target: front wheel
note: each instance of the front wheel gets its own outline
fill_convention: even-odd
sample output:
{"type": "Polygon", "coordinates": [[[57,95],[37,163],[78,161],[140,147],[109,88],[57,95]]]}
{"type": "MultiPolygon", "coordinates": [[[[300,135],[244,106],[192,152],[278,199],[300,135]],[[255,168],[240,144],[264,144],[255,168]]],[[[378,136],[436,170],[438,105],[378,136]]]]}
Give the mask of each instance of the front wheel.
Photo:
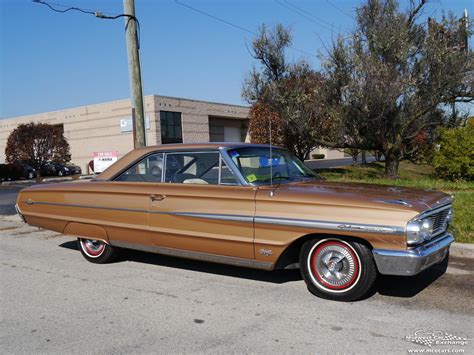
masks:
{"type": "Polygon", "coordinates": [[[360,243],[344,241],[340,239],[324,239],[320,240],[309,240],[303,246],[300,255],[300,267],[302,276],[306,283],[310,292],[317,296],[322,298],[340,301],[354,301],[363,297],[372,289],[376,278],[377,272],[370,249],[360,243]]]}
{"type": "Polygon", "coordinates": [[[77,240],[79,248],[81,252],[85,259],[91,262],[100,264],[107,263],[112,261],[116,258],[118,254],[118,250],[102,241],[98,240],[86,239],[78,238],[77,240]]]}

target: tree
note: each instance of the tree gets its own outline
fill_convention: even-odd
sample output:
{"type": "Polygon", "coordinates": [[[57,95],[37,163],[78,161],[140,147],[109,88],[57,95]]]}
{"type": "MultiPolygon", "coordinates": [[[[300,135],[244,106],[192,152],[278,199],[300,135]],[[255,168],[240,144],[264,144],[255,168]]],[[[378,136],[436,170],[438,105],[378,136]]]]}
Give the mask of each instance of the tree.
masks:
{"type": "Polygon", "coordinates": [[[69,151],[69,145],[62,133],[55,126],[43,123],[31,123],[25,124],[21,124],[11,132],[8,138],[5,151],[6,161],[11,163],[17,161],[25,161],[38,170],[45,162],[52,161],[63,163],[70,161],[71,157],[69,151]]]}
{"type": "Polygon", "coordinates": [[[251,106],[249,114],[250,119],[249,132],[252,143],[261,144],[270,144],[270,128],[271,126],[272,144],[275,145],[283,145],[282,123],[279,115],[268,105],[261,101],[257,101],[251,106]]]}
{"type": "Polygon", "coordinates": [[[437,176],[447,179],[454,180],[458,180],[462,179],[469,180],[474,180],[474,123],[469,123],[465,126],[452,129],[443,129],[441,132],[441,138],[439,142],[439,147],[434,154],[433,165],[437,176]]]}
{"type": "Polygon", "coordinates": [[[473,56],[464,43],[471,30],[466,22],[455,19],[452,15],[446,16],[437,24],[432,19],[428,26],[418,20],[426,1],[421,0],[417,3],[413,0],[408,11],[400,11],[397,0],[370,0],[357,10],[357,28],[348,39],[339,38],[334,44],[325,63],[325,101],[329,116],[338,124],[338,130],[332,141],[320,139],[319,144],[330,147],[374,150],[382,152],[385,158],[385,174],[391,178],[397,177],[400,160],[412,157],[420,150],[420,142],[436,136],[435,131],[446,124],[445,110],[448,103],[473,101],[473,56]]]}
{"type": "Polygon", "coordinates": [[[270,122],[274,125],[277,133],[272,139],[273,143],[277,143],[283,145],[301,159],[306,159],[313,148],[318,145],[315,140],[317,136],[326,136],[331,124],[321,105],[319,92],[324,80],[323,76],[310,68],[308,64],[303,61],[292,64],[287,62],[285,55],[285,50],[291,43],[290,31],[281,25],[277,25],[271,32],[264,25],[260,29],[260,33],[253,43],[253,56],[260,62],[260,67],[252,69],[245,82],[243,88],[243,96],[252,106],[250,117],[250,133],[252,141],[269,143],[269,138],[262,137],[270,131],[264,126],[269,126],[270,122]]]}

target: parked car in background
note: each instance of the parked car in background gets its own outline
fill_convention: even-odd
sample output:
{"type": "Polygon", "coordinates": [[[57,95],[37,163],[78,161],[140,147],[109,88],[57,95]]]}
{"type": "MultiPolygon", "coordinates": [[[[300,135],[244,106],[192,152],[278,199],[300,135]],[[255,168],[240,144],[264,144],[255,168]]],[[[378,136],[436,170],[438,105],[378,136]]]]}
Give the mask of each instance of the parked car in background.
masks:
{"type": "Polygon", "coordinates": [[[157,146],[135,149],[90,182],[43,184],[25,188],[18,195],[16,210],[28,224],[78,237],[78,248],[87,260],[94,263],[105,263],[113,260],[121,247],[180,257],[268,270],[298,265],[307,287],[315,295],[333,300],[350,301],[362,298],[370,292],[379,274],[405,276],[412,276],[447,258],[450,245],[454,240],[448,229],[452,216],[450,195],[436,191],[374,185],[324,181],[289,152],[281,148],[240,143],[206,143],[157,146]]]}
{"type": "Polygon", "coordinates": [[[29,164],[25,162],[18,161],[13,163],[7,164],[1,164],[0,169],[0,180],[4,181],[9,180],[28,179],[32,179],[37,177],[37,173],[35,169],[29,164]]]}
{"type": "Polygon", "coordinates": [[[8,173],[7,165],[5,164],[0,164],[0,182],[8,180],[8,176],[7,171],[8,173]]]}
{"type": "Polygon", "coordinates": [[[54,162],[47,162],[41,167],[40,172],[40,176],[63,176],[81,174],[82,172],[80,167],[72,164],[66,164],[54,162]]]}

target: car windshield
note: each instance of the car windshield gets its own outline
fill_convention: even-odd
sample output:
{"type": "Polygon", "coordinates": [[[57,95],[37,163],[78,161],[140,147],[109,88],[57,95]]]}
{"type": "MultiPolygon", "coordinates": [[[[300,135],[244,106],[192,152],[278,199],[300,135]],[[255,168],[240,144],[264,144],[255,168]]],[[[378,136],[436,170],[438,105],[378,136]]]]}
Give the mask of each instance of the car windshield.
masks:
{"type": "Polygon", "coordinates": [[[254,184],[263,184],[270,183],[272,174],[273,182],[277,183],[292,181],[310,179],[320,179],[313,171],[303,164],[300,160],[284,149],[277,148],[273,148],[271,156],[269,147],[242,147],[228,150],[228,154],[247,182],[254,184]]]}

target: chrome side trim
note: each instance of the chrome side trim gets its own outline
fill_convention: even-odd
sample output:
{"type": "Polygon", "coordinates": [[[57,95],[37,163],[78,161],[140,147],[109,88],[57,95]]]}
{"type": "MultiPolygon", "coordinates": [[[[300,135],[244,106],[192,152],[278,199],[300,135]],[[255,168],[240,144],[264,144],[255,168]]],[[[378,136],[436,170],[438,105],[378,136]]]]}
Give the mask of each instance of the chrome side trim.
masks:
{"type": "Polygon", "coordinates": [[[100,209],[131,212],[137,212],[155,214],[170,215],[214,220],[233,221],[247,223],[254,223],[276,225],[305,228],[310,228],[328,230],[344,231],[396,235],[404,235],[406,230],[402,227],[380,225],[360,224],[332,221],[323,221],[299,219],[277,218],[273,217],[242,215],[222,214],[183,212],[165,212],[153,210],[153,211],[138,209],[133,209],[102,206],[94,206],[75,204],[40,202],[32,201],[32,204],[83,208],[100,209]]]}
{"type": "Polygon", "coordinates": [[[255,217],[251,216],[240,215],[220,214],[197,213],[187,212],[174,212],[172,213],[167,213],[179,216],[198,218],[208,219],[215,220],[236,221],[240,222],[253,223],[255,217]]]}
{"type": "Polygon", "coordinates": [[[415,248],[404,250],[395,250],[375,249],[372,251],[378,269],[381,274],[389,275],[412,276],[419,273],[433,265],[442,261],[447,254],[451,243],[455,241],[451,234],[444,234],[443,236],[424,245],[415,248]]]}
{"type": "Polygon", "coordinates": [[[226,264],[244,267],[267,270],[272,270],[274,264],[270,262],[265,262],[236,257],[219,255],[215,254],[178,249],[156,246],[149,246],[121,241],[111,241],[111,245],[123,248],[131,249],[178,257],[203,261],[226,264]]]}
{"type": "Polygon", "coordinates": [[[123,208],[104,206],[85,205],[77,204],[56,203],[50,202],[44,202],[28,200],[24,202],[27,203],[31,205],[46,205],[62,207],[88,208],[93,209],[115,210],[116,211],[137,212],[143,212],[147,213],[151,212],[149,210],[135,209],[123,208]]]}
{"type": "Polygon", "coordinates": [[[404,235],[404,228],[396,226],[373,225],[361,224],[345,223],[329,221],[321,221],[297,219],[289,219],[269,217],[263,217],[255,216],[255,223],[279,225],[286,226],[310,228],[330,230],[347,231],[358,231],[366,233],[370,233],[398,235],[404,235]]]}

